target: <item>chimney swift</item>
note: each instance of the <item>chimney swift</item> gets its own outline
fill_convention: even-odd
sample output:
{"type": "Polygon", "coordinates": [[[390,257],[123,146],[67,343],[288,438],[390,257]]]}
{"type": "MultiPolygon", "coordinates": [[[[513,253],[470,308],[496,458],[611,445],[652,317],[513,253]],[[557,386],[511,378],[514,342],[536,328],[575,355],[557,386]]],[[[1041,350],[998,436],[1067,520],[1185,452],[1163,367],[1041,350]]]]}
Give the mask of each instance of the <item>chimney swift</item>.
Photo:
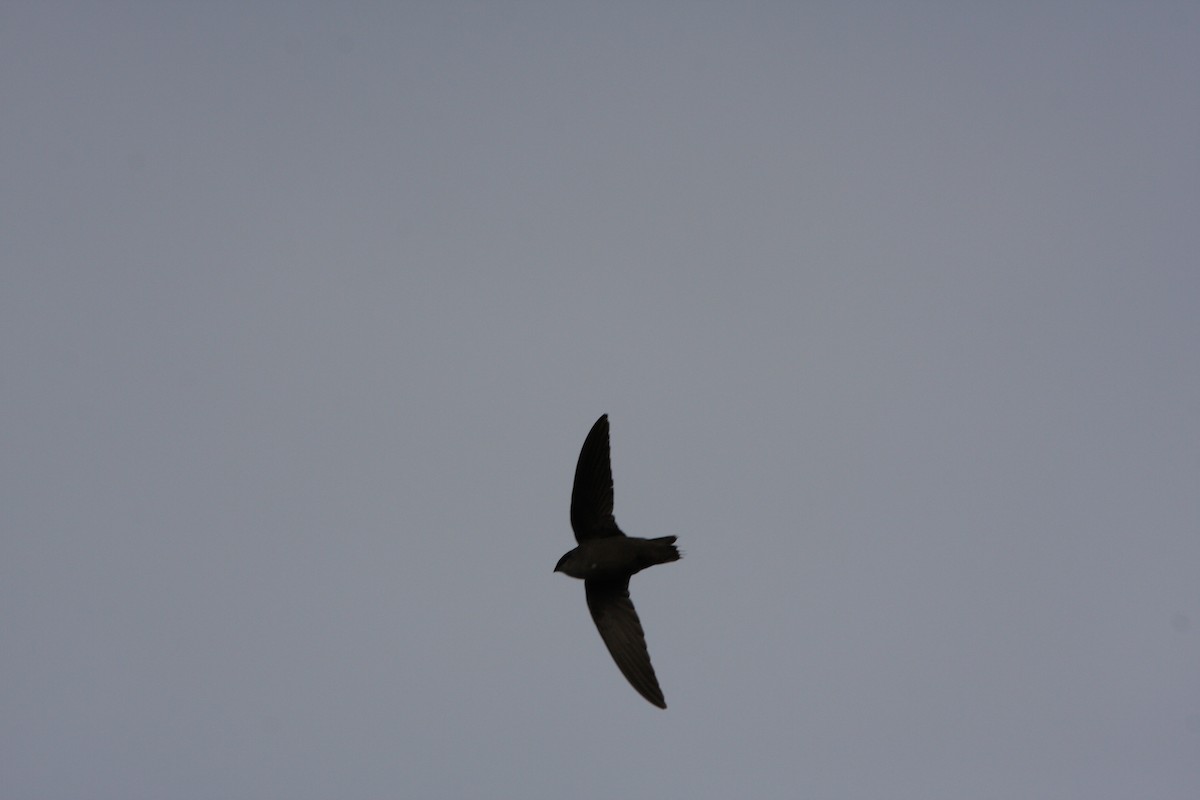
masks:
{"type": "Polygon", "coordinates": [[[588,608],[602,638],[623,675],[644,698],[657,707],[665,709],[666,704],[651,664],[642,628],[628,591],[630,576],[650,566],[679,560],[681,555],[675,545],[676,535],[652,539],[628,537],[618,528],[613,515],[613,481],[611,469],[607,415],[602,415],[592,427],[584,442],[577,465],[570,509],[571,524],[579,545],[561,557],[554,570],[583,580],[588,608]]]}

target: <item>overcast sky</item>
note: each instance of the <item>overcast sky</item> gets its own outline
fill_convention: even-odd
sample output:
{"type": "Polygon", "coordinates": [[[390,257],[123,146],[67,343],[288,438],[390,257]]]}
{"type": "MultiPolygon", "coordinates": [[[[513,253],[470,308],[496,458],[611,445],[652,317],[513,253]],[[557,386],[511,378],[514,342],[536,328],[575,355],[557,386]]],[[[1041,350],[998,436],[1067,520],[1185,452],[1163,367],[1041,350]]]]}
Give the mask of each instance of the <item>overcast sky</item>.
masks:
{"type": "Polygon", "coordinates": [[[1194,798],[1200,774],[1200,14],[1196,3],[549,3],[20,3],[0,10],[0,768],[5,797],[73,799],[354,798],[1194,798]],[[600,413],[610,414],[617,521],[629,535],[678,537],[686,558],[638,575],[631,585],[669,710],[652,708],[622,679],[589,619],[581,584],[551,570],[572,545],[567,509],[578,447],[600,413]]]}

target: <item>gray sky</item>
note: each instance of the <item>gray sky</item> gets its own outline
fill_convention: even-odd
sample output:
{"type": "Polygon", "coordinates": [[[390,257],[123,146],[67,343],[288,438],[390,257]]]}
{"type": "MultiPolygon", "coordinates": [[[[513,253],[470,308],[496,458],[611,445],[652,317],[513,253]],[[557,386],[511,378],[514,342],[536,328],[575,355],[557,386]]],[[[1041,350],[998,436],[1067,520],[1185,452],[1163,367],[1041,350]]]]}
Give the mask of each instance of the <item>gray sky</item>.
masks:
{"type": "Polygon", "coordinates": [[[729,798],[1194,798],[1200,769],[1200,9],[1184,3],[1007,4],[415,3],[401,4],[9,4],[0,14],[0,392],[0,775],[10,798],[729,798]],[[592,422],[610,413],[618,522],[632,536],[678,535],[687,558],[638,576],[631,585],[670,710],[655,710],[625,684],[589,620],[580,584],[551,571],[572,542],[567,514],[575,457],[592,422]]]}

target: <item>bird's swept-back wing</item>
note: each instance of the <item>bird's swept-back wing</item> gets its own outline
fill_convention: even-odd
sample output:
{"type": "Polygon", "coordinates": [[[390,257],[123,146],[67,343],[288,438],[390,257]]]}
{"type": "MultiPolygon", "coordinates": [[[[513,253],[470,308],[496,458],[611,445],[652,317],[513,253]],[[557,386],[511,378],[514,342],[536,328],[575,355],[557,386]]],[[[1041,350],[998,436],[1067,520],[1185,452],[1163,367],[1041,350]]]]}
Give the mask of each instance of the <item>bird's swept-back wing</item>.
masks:
{"type": "Polygon", "coordinates": [[[596,422],[585,439],[577,464],[570,509],[571,524],[577,540],[581,542],[590,539],[624,535],[616,525],[613,515],[613,482],[610,459],[608,416],[603,414],[596,422]]]}
{"type": "Polygon", "coordinates": [[[620,670],[632,686],[647,700],[659,708],[666,709],[666,703],[652,667],[641,624],[630,598],[627,579],[616,581],[586,580],[585,585],[587,605],[602,638],[620,670]]]}

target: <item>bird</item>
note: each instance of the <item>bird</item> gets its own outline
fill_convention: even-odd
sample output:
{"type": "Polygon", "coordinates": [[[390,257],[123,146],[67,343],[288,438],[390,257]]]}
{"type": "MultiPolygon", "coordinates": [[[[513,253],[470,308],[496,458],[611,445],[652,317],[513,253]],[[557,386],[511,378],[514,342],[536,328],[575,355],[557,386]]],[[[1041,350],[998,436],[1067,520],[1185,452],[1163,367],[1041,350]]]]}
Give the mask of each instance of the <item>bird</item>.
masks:
{"type": "Polygon", "coordinates": [[[608,416],[604,414],[594,423],[583,444],[577,464],[570,507],[570,521],[578,545],[560,558],[554,571],[583,580],[587,606],[602,639],[622,674],[639,694],[653,705],[665,709],[666,703],[651,663],[642,626],[629,594],[630,576],[650,566],[679,560],[681,555],[674,535],[650,539],[626,536],[618,527],[613,516],[614,495],[610,456],[608,416]]]}

